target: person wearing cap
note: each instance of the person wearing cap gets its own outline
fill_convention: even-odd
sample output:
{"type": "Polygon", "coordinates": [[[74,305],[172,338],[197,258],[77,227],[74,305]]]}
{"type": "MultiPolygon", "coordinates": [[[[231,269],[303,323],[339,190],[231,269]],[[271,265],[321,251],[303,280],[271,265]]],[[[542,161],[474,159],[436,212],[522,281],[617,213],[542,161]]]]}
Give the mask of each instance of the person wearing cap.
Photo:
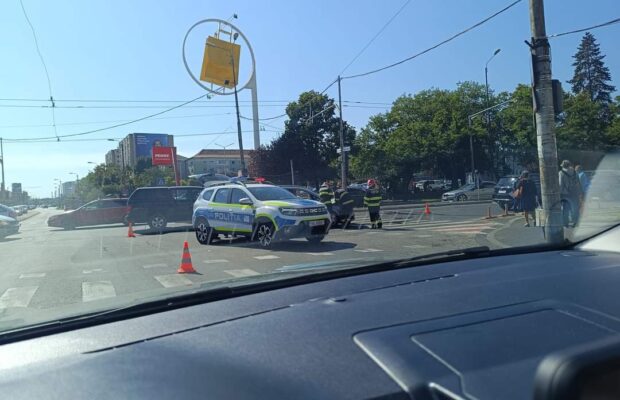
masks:
{"type": "Polygon", "coordinates": [[[516,189],[519,194],[519,198],[521,202],[521,206],[524,213],[525,221],[525,227],[530,227],[530,222],[529,218],[531,214],[535,227],[536,224],[535,215],[537,192],[536,186],[533,181],[529,179],[529,172],[525,170],[521,174],[516,189]]]}
{"type": "Polygon", "coordinates": [[[371,229],[382,229],[382,223],[380,215],[380,208],[382,197],[381,193],[378,187],[377,182],[373,179],[369,179],[367,183],[368,187],[365,194],[364,199],[364,205],[368,207],[369,215],[371,223],[371,229]]]}

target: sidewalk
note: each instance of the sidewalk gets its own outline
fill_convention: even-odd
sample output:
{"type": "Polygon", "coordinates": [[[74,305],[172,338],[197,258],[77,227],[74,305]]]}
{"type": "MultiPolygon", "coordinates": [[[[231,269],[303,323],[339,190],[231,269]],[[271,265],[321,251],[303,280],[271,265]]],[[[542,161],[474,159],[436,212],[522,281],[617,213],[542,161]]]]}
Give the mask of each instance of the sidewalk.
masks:
{"type": "Polygon", "coordinates": [[[542,227],[536,226],[524,227],[525,221],[523,215],[518,214],[510,217],[502,217],[510,220],[502,227],[487,234],[486,240],[490,242],[493,247],[500,248],[538,245],[546,243],[542,227]]]}

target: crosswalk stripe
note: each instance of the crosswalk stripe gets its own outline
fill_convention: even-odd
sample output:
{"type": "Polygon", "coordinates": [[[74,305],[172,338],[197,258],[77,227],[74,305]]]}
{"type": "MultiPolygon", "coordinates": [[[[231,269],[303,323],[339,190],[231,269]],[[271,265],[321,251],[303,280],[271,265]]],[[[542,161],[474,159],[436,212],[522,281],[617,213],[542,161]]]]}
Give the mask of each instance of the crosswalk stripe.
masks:
{"type": "Polygon", "coordinates": [[[166,288],[188,285],[192,285],[192,281],[191,281],[186,277],[182,275],[176,274],[170,274],[166,275],[153,276],[160,284],[166,288]]]}
{"type": "Polygon", "coordinates": [[[353,251],[365,253],[372,252],[381,252],[384,250],[370,248],[366,249],[357,249],[353,251]]]}
{"type": "Polygon", "coordinates": [[[488,229],[492,229],[493,227],[489,225],[471,225],[471,226],[449,227],[443,227],[435,229],[433,230],[442,232],[457,231],[477,230],[488,229]]]}
{"type": "Polygon", "coordinates": [[[154,264],[144,265],[143,267],[144,269],[157,268],[167,268],[167,264],[161,263],[157,263],[159,264],[154,264]]]}
{"type": "Polygon", "coordinates": [[[332,256],[335,254],[331,252],[322,252],[318,253],[312,252],[307,252],[306,254],[314,256],[332,256]]]}
{"type": "Polygon", "coordinates": [[[215,259],[211,260],[204,260],[204,263],[208,264],[223,263],[228,263],[229,261],[225,259],[215,259]]]}
{"type": "Polygon", "coordinates": [[[258,260],[266,260],[277,259],[281,258],[279,256],[271,255],[266,255],[262,256],[258,256],[252,257],[258,260]]]}
{"type": "Polygon", "coordinates": [[[261,275],[258,272],[251,269],[237,269],[235,270],[224,270],[224,272],[228,274],[238,278],[243,277],[261,275]]]}
{"type": "Polygon", "coordinates": [[[28,286],[26,287],[10,288],[6,290],[0,298],[0,309],[11,307],[27,307],[38,288],[38,286],[28,286]]]}
{"type": "Polygon", "coordinates": [[[406,248],[417,249],[426,248],[430,246],[422,245],[405,245],[402,247],[406,248]]]}
{"type": "Polygon", "coordinates": [[[82,283],[82,298],[83,302],[93,301],[116,296],[116,292],[114,287],[110,281],[88,281],[82,283]]]}
{"type": "Polygon", "coordinates": [[[83,270],[83,274],[89,274],[97,272],[103,272],[103,269],[99,268],[94,268],[96,269],[83,270]]]}
{"type": "Polygon", "coordinates": [[[20,274],[19,279],[36,278],[41,278],[46,276],[46,273],[28,273],[24,274],[20,274]]]}

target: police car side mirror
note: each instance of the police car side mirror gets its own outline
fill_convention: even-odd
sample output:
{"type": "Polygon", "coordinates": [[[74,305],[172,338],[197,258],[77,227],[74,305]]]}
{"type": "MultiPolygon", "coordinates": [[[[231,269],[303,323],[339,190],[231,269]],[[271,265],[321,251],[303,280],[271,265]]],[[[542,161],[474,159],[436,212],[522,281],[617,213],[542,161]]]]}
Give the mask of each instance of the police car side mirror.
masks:
{"type": "Polygon", "coordinates": [[[242,198],[239,200],[239,204],[244,205],[253,205],[253,201],[249,198],[242,198]]]}

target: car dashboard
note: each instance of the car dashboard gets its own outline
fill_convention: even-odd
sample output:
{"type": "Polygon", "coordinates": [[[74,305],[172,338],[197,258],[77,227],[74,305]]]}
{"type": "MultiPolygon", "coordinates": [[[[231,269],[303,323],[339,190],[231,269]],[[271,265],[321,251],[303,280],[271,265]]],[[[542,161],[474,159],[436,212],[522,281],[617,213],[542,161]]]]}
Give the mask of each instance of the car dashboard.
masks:
{"type": "Polygon", "coordinates": [[[3,398],[20,399],[114,398],[313,399],[531,399],[536,368],[546,354],[617,335],[620,330],[620,304],[616,299],[620,284],[620,254],[605,251],[563,250],[465,260],[369,273],[282,288],[0,345],[0,392],[3,398]]]}

